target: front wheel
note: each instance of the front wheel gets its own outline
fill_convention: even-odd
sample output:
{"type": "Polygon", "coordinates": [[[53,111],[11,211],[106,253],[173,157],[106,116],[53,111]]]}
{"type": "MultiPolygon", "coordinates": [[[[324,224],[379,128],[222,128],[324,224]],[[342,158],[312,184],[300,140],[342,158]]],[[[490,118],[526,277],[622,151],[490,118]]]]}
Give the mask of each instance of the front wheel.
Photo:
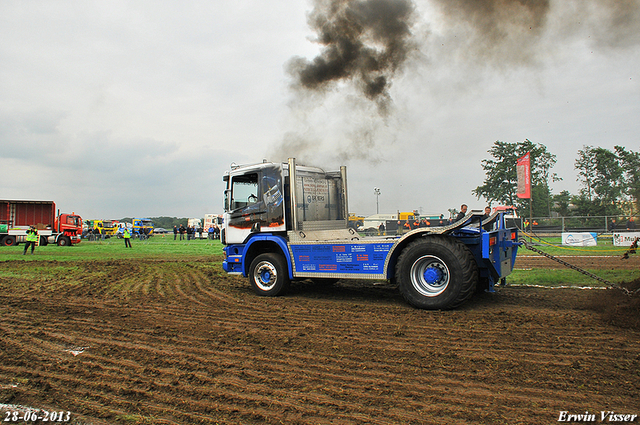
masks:
{"type": "Polygon", "coordinates": [[[67,237],[60,237],[57,242],[57,245],[61,247],[64,246],[69,246],[71,243],[70,239],[67,237]]]}
{"type": "Polygon", "coordinates": [[[17,244],[17,242],[15,236],[7,236],[2,239],[2,245],[5,246],[13,246],[17,244]]]}
{"type": "Polygon", "coordinates": [[[281,255],[270,253],[266,253],[257,256],[252,262],[249,269],[249,278],[253,289],[256,294],[260,296],[276,296],[285,292],[288,287],[290,282],[285,261],[281,255]]]}
{"type": "Polygon", "coordinates": [[[426,309],[451,309],[457,307],[469,298],[474,293],[478,278],[478,272],[476,263],[472,253],[463,243],[449,237],[439,236],[432,236],[412,242],[405,248],[399,258],[396,269],[396,274],[400,291],[407,302],[415,307],[426,309]]]}

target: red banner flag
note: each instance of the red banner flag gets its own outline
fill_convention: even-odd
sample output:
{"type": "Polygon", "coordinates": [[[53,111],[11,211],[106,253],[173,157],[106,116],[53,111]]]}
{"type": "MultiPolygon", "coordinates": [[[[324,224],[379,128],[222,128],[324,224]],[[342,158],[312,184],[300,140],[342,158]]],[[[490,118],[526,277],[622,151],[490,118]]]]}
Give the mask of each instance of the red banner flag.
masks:
{"type": "Polygon", "coordinates": [[[530,152],[527,152],[524,156],[518,159],[517,164],[517,177],[518,181],[517,190],[517,197],[531,199],[531,178],[530,171],[531,173],[530,160],[530,152]]]}

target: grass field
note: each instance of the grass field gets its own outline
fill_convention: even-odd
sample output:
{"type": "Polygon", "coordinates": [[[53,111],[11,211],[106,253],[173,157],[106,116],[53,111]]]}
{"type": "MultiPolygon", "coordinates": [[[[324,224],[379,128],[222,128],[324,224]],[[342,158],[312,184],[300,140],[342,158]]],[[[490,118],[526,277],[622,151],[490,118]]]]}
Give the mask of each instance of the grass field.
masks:
{"type": "MultiPolygon", "coordinates": [[[[611,237],[602,237],[598,238],[598,245],[594,247],[579,247],[561,246],[561,237],[545,237],[543,238],[533,238],[532,241],[535,247],[552,255],[560,255],[564,256],[575,255],[583,255],[594,256],[605,255],[610,256],[621,255],[629,248],[623,247],[618,247],[614,246],[611,237]]],[[[519,251],[519,255],[538,255],[537,253],[528,250],[523,247],[519,251]]],[[[531,238],[527,237],[525,241],[529,242],[531,238]]]]}
{"type": "MultiPolygon", "coordinates": [[[[40,270],[41,273],[60,275],[66,273],[72,268],[77,267],[77,261],[105,261],[135,258],[157,260],[172,260],[206,262],[221,270],[222,252],[223,247],[219,240],[174,241],[172,235],[165,236],[156,236],[144,241],[133,240],[131,249],[125,248],[123,240],[114,238],[96,242],[84,241],[73,247],[59,247],[52,245],[36,248],[35,255],[22,255],[24,246],[4,247],[0,248],[0,261],[16,260],[33,261],[51,261],[70,264],[57,264],[54,270],[40,270]]],[[[570,286],[582,287],[587,286],[599,287],[605,285],[570,269],[550,269],[544,268],[524,269],[517,267],[508,278],[508,282],[513,285],[570,286]]],[[[601,239],[597,247],[586,247],[576,248],[559,246],[561,238],[549,238],[537,243],[538,248],[553,255],[559,255],[571,262],[566,256],[618,256],[627,250],[612,246],[612,242],[601,239]],[[556,244],[552,246],[546,244],[556,244]]],[[[607,280],[614,282],[629,282],[640,278],[640,270],[598,269],[590,269],[589,271],[607,280]]],[[[521,247],[518,256],[538,256],[538,254],[521,247]]],[[[26,273],[28,269],[21,269],[20,273],[26,273]]]]}
{"type": "Polygon", "coordinates": [[[10,260],[23,259],[27,261],[31,260],[68,261],[91,260],[112,260],[134,258],[162,259],[172,257],[183,259],[196,259],[209,256],[222,255],[222,246],[219,240],[210,241],[205,239],[188,241],[173,240],[173,235],[164,237],[156,236],[144,241],[132,239],[132,248],[125,248],[123,239],[112,238],[97,242],[83,241],[75,246],[67,247],[60,247],[53,245],[37,247],[33,256],[28,253],[22,256],[24,245],[9,247],[0,247],[0,260],[10,260]]]}
{"type": "MultiPolygon", "coordinates": [[[[527,268],[523,269],[518,267],[518,261],[516,267],[508,279],[509,283],[513,285],[525,285],[555,287],[560,286],[587,287],[604,287],[608,285],[590,278],[574,270],[569,269],[527,268]]],[[[575,247],[561,246],[561,237],[550,237],[548,238],[533,238],[532,243],[538,249],[553,256],[559,257],[571,264],[577,259],[572,261],[571,257],[609,257],[611,262],[620,262],[623,254],[628,251],[628,247],[615,247],[610,237],[602,237],[598,239],[598,245],[594,247],[575,247]]],[[[614,283],[632,282],[640,278],[640,271],[631,267],[626,269],[599,267],[597,269],[585,268],[590,272],[599,277],[614,283]]],[[[518,256],[522,258],[530,256],[540,256],[535,251],[527,250],[523,245],[518,252],[518,256]]]]}
{"type": "MultiPolygon", "coordinates": [[[[566,286],[575,287],[608,287],[603,283],[590,278],[576,271],[569,269],[554,270],[550,269],[537,269],[525,270],[515,269],[507,279],[509,285],[516,286],[529,286],[562,287],[566,286]]],[[[618,283],[631,282],[640,278],[640,271],[626,270],[600,270],[588,269],[588,271],[599,277],[614,283],[618,283]]]]}
{"type": "MultiPolygon", "coordinates": [[[[173,235],[155,236],[147,240],[141,241],[132,238],[133,249],[125,249],[123,239],[110,238],[104,241],[84,241],[72,247],[67,248],[50,245],[36,248],[36,255],[38,260],[53,260],[64,261],[85,259],[111,259],[128,258],[141,256],[148,257],[162,257],[166,255],[172,255],[184,257],[222,254],[222,246],[219,240],[210,241],[206,239],[187,241],[173,240],[173,235]]],[[[598,247],[573,247],[561,246],[561,237],[553,238],[533,239],[534,246],[543,251],[556,256],[614,256],[621,255],[629,248],[613,246],[611,239],[602,238],[598,240],[598,247]]],[[[18,246],[0,248],[0,259],[16,259],[23,253],[23,245],[18,246]]],[[[535,256],[540,255],[521,246],[517,255],[531,255],[535,256]]],[[[32,257],[27,255],[23,259],[28,260],[32,257]]]]}

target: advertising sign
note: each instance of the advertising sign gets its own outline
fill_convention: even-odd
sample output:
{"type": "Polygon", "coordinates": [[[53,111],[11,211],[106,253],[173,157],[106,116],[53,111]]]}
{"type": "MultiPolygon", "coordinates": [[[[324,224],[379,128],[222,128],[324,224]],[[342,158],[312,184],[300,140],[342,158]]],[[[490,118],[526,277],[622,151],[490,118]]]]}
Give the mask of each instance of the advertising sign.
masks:
{"type": "Polygon", "coordinates": [[[613,240],[614,246],[624,247],[628,247],[634,242],[636,238],[640,237],[640,232],[617,232],[613,234],[613,240]]]}
{"type": "Polygon", "coordinates": [[[562,232],[562,245],[569,246],[597,246],[597,233],[593,232],[562,232]]]}
{"type": "Polygon", "coordinates": [[[291,245],[291,249],[294,256],[295,271],[299,273],[356,274],[383,274],[384,266],[387,255],[394,243],[389,241],[388,243],[357,244],[333,244],[329,243],[315,244],[291,245]]]}

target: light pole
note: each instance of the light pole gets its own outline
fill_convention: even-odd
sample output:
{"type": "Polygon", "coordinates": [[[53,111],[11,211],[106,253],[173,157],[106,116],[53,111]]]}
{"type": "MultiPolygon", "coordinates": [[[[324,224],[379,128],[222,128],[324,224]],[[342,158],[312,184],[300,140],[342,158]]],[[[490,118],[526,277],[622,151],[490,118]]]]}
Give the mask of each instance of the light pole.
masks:
{"type": "Polygon", "coordinates": [[[376,213],[379,214],[379,196],[381,192],[379,187],[374,187],[374,193],[376,196],[376,213]]]}

